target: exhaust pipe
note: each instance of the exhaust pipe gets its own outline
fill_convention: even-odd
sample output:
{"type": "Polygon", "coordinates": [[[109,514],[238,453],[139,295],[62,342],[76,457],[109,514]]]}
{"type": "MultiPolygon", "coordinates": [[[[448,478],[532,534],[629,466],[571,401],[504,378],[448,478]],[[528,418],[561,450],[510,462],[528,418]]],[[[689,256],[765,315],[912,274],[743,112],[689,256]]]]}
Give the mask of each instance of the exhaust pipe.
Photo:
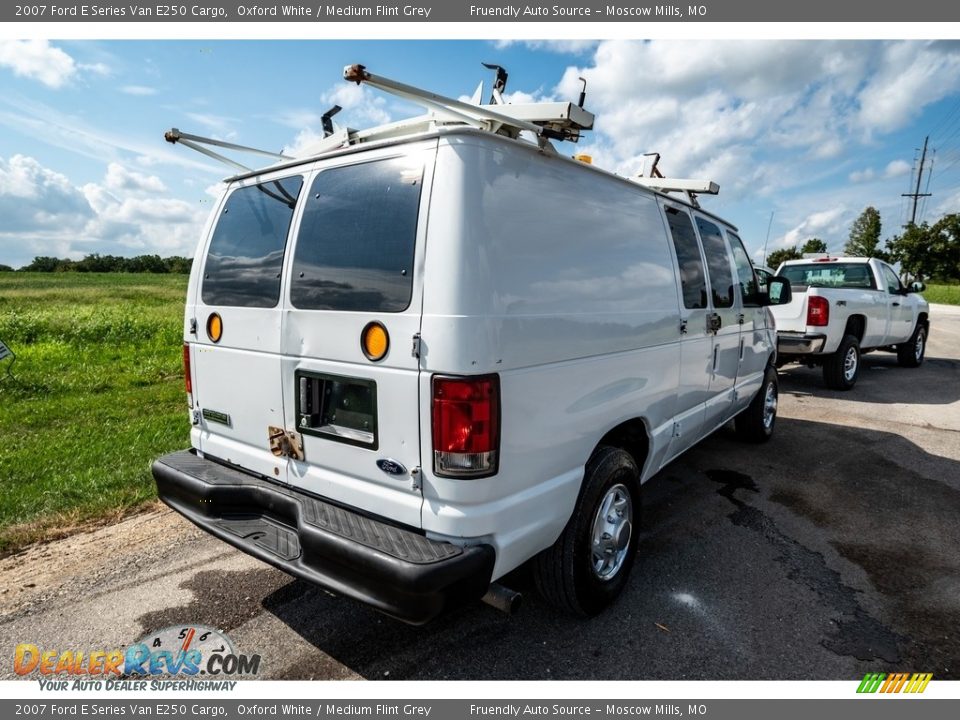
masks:
{"type": "Polygon", "coordinates": [[[483,596],[482,601],[507,615],[511,615],[520,609],[522,602],[522,594],[497,583],[491,583],[486,594],[483,596]]]}

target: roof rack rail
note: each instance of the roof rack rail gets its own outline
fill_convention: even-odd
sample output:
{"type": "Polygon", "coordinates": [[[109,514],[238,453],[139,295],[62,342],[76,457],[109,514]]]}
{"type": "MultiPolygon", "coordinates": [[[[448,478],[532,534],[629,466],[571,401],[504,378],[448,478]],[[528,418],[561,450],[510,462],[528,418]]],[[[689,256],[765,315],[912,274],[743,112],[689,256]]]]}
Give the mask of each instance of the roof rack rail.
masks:
{"type": "Polygon", "coordinates": [[[719,191],[719,184],[709,180],[670,178],[664,177],[657,167],[660,159],[660,154],[655,152],[644,154],[653,158],[648,177],[640,174],[631,178],[634,182],[662,193],[681,192],[685,194],[688,201],[692,206],[700,208],[697,198],[697,194],[704,194],[717,195],[719,191]]]}
{"type": "Polygon", "coordinates": [[[252,172],[253,169],[211,150],[203,146],[210,145],[226,149],[269,157],[279,160],[292,160],[296,158],[278,153],[245,146],[205,137],[181,132],[178,128],[173,128],[164,133],[164,139],[172,144],[179,143],[216,160],[245,172],[252,172]]]}

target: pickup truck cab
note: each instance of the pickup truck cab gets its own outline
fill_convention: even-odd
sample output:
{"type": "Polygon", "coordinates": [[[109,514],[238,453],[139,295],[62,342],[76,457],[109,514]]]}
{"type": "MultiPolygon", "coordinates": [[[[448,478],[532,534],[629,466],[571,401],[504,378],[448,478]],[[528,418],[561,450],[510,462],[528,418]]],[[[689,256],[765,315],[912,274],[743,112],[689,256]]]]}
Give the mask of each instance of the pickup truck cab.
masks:
{"type": "Polygon", "coordinates": [[[896,352],[900,366],[917,367],[922,363],[929,330],[929,310],[927,301],[919,294],[924,288],[922,283],[902,284],[896,272],[886,263],[877,259],[823,255],[799,260],[785,261],[777,273],[791,282],[792,302],[771,308],[777,324],[778,348],[778,365],[796,361],[812,366],[822,365],[825,384],[832,389],[847,390],[853,388],[859,376],[861,353],[873,350],[896,352]]]}
{"type": "MultiPolygon", "coordinates": [[[[537,586],[547,599],[577,614],[593,615],[617,597],[627,580],[639,539],[641,485],[681,453],[732,419],[746,441],[767,441],[774,429],[777,409],[776,336],[768,304],[789,301],[789,284],[779,278],[762,294],[736,227],[700,208],[693,197],[667,196],[664,185],[715,188],[711,183],[646,178],[655,188],[558,153],[546,138],[592,126],[592,116],[574,103],[472,105],[422,92],[350,65],[344,76],[424,102],[433,114],[370,130],[334,132],[303,154],[229,179],[198,246],[187,293],[183,336],[192,448],[159,459],[152,465],[160,499],[208,532],[267,563],[411,623],[424,623],[451,606],[488,595],[490,584],[529,560],[537,586]],[[539,133],[533,143],[520,132],[539,133]]],[[[196,142],[173,129],[167,139],[196,142]]]]}

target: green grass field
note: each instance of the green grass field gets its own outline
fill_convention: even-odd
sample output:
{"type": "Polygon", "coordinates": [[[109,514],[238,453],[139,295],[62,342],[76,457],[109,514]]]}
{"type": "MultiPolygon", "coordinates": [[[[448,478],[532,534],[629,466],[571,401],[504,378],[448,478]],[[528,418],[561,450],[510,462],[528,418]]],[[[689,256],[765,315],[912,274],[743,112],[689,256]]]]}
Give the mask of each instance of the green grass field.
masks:
{"type": "Polygon", "coordinates": [[[926,290],[922,293],[924,297],[928,302],[942,304],[960,305],[960,285],[931,285],[927,286],[926,290]]]}
{"type": "Polygon", "coordinates": [[[0,273],[0,337],[17,355],[12,379],[6,375],[9,358],[0,364],[0,556],[31,542],[61,534],[86,523],[124,514],[156,497],[149,465],[158,455],[189,445],[189,427],[182,375],[182,316],[187,277],[179,275],[0,273]]]}

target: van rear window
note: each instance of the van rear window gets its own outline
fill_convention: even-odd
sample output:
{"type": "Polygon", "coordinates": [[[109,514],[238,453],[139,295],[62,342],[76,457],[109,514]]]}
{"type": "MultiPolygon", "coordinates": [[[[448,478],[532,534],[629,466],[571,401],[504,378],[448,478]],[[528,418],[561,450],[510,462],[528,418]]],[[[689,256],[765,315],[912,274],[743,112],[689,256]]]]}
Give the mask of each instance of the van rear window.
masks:
{"type": "Polygon", "coordinates": [[[401,312],[407,308],[411,299],[414,252],[423,173],[422,163],[408,158],[394,158],[322,171],[315,179],[306,202],[295,249],[291,291],[291,304],[300,309],[379,312],[401,312]]]}
{"type": "Polygon", "coordinates": [[[304,180],[298,176],[237,189],[230,194],[217,222],[210,244],[204,269],[202,297],[204,303],[211,305],[267,308],[276,306],[279,301],[282,265],[293,210],[304,180]]]}

